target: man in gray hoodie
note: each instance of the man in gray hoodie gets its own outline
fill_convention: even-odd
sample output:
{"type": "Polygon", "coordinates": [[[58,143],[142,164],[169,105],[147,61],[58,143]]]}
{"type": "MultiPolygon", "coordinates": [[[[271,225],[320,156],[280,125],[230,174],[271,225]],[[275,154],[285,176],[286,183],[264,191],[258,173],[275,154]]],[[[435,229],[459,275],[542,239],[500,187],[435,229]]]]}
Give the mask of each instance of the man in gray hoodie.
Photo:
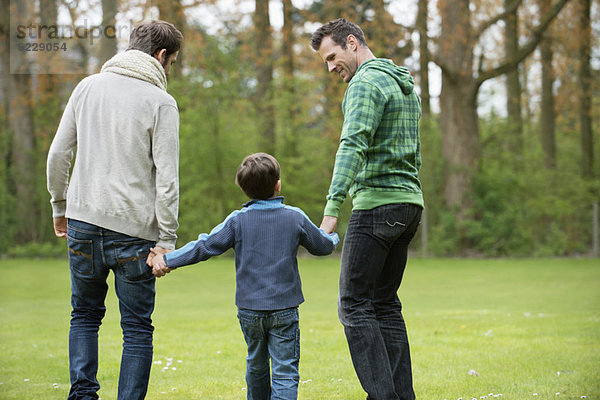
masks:
{"type": "Polygon", "coordinates": [[[104,316],[108,274],[112,270],[115,277],[115,290],[119,300],[124,341],[119,380],[118,400],[143,399],[146,395],[153,353],[151,316],[155,302],[155,278],[145,261],[152,248],[162,253],[175,248],[179,195],[178,179],[179,127],[179,114],[176,101],[165,91],[171,64],[176,60],[184,36],[172,24],[162,21],[151,21],[137,26],[130,35],[129,49],[106,62],[100,73],[89,76],[79,83],[70,97],[49,152],[47,163],[47,185],[50,193],[56,236],[67,239],[71,274],[72,304],[69,350],[71,388],[69,400],[97,399],[100,386],[96,377],[98,366],[98,330],[104,316]],[[70,179],[69,174],[75,148],[77,152],[70,179]]]}

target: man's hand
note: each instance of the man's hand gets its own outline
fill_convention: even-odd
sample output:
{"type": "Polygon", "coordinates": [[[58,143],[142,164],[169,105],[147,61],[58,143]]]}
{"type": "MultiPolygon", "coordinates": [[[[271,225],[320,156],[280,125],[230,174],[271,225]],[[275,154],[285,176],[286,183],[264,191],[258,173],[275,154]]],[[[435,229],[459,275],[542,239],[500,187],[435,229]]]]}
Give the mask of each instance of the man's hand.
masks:
{"type": "Polygon", "coordinates": [[[149,267],[153,267],[153,260],[157,255],[162,254],[164,254],[163,255],[173,250],[166,249],[161,247],[155,247],[150,249],[150,253],[147,258],[146,262],[149,267]]]}
{"type": "Polygon", "coordinates": [[[54,227],[55,235],[60,238],[67,238],[67,218],[65,217],[56,217],[58,218],[53,218],[53,223],[54,227]]]}
{"type": "Polygon", "coordinates": [[[336,230],[338,218],[337,217],[329,216],[324,216],[324,217],[321,223],[320,228],[328,234],[332,233],[336,230]]]}
{"type": "Polygon", "coordinates": [[[155,276],[160,278],[170,272],[171,272],[171,269],[167,267],[165,262],[164,259],[164,255],[162,254],[158,254],[153,258],[152,263],[152,272],[155,276]]]}

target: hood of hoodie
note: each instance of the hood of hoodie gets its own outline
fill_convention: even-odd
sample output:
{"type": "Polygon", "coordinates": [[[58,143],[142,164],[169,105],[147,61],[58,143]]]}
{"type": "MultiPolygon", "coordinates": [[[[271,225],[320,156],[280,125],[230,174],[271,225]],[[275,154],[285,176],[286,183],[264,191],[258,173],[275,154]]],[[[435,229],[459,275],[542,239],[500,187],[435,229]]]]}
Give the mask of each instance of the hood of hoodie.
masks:
{"type": "Polygon", "coordinates": [[[414,79],[407,68],[402,66],[398,66],[388,59],[374,58],[366,61],[360,65],[355,76],[363,69],[374,69],[385,73],[393,77],[398,83],[405,95],[412,93],[414,89],[414,79]]]}

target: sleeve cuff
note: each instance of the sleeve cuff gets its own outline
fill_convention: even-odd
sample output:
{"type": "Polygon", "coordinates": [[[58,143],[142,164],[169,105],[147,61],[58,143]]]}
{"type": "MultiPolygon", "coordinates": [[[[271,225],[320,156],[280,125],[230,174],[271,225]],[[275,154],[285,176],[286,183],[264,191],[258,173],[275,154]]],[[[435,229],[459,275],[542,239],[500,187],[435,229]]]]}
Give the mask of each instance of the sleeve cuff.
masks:
{"type": "Polygon", "coordinates": [[[53,202],[51,203],[53,212],[53,218],[55,218],[64,217],[66,213],[66,200],[61,200],[63,201],[53,202]]]}
{"type": "Polygon", "coordinates": [[[336,246],[337,247],[339,243],[339,235],[335,232],[334,232],[330,234],[330,236],[332,239],[334,246],[334,251],[336,246]]]}
{"type": "Polygon", "coordinates": [[[156,243],[155,247],[160,247],[169,250],[174,250],[175,248],[175,240],[171,241],[164,240],[160,240],[156,243]]]}
{"type": "Polygon", "coordinates": [[[338,217],[340,207],[341,207],[342,202],[341,202],[334,200],[328,200],[324,211],[324,215],[327,216],[338,217]]]}
{"type": "Polygon", "coordinates": [[[170,269],[175,269],[178,267],[174,266],[171,266],[169,265],[168,256],[170,253],[165,253],[167,254],[164,254],[163,258],[165,262],[165,265],[170,269]]]}

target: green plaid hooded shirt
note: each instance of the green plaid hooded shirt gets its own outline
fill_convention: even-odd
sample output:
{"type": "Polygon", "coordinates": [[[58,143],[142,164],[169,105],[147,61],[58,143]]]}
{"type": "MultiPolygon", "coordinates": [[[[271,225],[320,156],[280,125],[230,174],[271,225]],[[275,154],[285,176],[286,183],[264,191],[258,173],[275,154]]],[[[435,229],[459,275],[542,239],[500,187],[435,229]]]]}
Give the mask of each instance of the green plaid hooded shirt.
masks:
{"type": "Polygon", "coordinates": [[[423,207],[424,205],[418,173],[421,165],[419,123],[421,112],[420,100],[414,89],[414,81],[407,68],[397,66],[390,60],[375,58],[362,63],[349,83],[342,105],[344,120],[331,183],[324,214],[336,217],[347,194],[351,196],[354,210],[366,210],[387,204],[400,203],[411,203],[423,207]]]}

